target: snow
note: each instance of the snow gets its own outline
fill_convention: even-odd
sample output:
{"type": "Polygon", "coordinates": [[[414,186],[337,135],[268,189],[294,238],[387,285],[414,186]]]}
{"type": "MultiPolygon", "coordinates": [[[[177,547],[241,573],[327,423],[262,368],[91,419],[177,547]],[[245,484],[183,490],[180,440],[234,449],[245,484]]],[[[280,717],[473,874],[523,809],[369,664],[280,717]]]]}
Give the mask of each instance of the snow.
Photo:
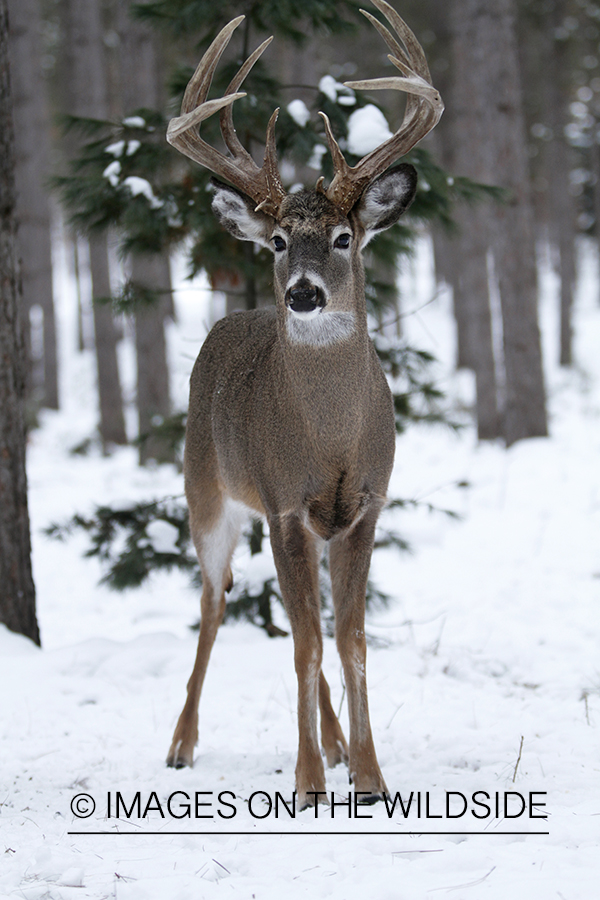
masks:
{"type": "Polygon", "coordinates": [[[244,570],[243,571],[250,595],[257,595],[261,593],[264,585],[269,580],[276,581],[277,577],[274,560],[270,549],[270,545],[267,544],[264,551],[251,557],[249,551],[239,554],[236,568],[244,570]]]}
{"type": "Polygon", "coordinates": [[[307,163],[307,166],[315,170],[320,171],[322,157],[327,153],[327,148],[322,144],[316,143],[313,147],[311,156],[307,163]]]}
{"type": "Polygon", "coordinates": [[[383,112],[372,104],[368,104],[357,110],[350,115],[348,123],[348,136],[347,145],[350,152],[359,156],[364,156],[392,136],[383,112]]]}
{"type": "Polygon", "coordinates": [[[332,102],[336,102],[341,105],[352,106],[356,104],[356,99],[354,91],[350,88],[338,81],[330,75],[324,75],[321,79],[318,86],[320,91],[328,97],[332,102]]]}
{"type": "Polygon", "coordinates": [[[132,140],[128,141],[120,140],[110,144],[105,148],[105,152],[110,154],[118,158],[122,156],[124,152],[129,156],[134,155],[141,146],[141,142],[137,140],[132,140]]]}
{"type": "MultiPolygon", "coordinates": [[[[589,900],[597,896],[599,875],[600,559],[598,535],[600,523],[600,310],[594,258],[585,252],[575,311],[575,368],[563,372],[555,365],[558,303],[553,275],[544,270],[542,316],[552,437],[520,442],[507,451],[495,443],[478,445],[471,426],[456,434],[437,428],[413,428],[399,439],[390,496],[418,498],[461,514],[458,520],[420,509],[384,513],[413,547],[412,555],[377,550],[371,573],[393,602],[368,616],[370,712],[379,760],[392,795],[400,791],[407,816],[399,808],[336,806],[290,815],[296,750],[296,689],[291,638],[273,639],[245,622],[222,627],[215,645],[200,706],[200,737],[194,769],[170,770],[163,765],[195,654],[198,599],[184,575],[162,573],[141,589],[120,596],[101,586],[98,560],[83,558],[86,536],[51,543],[42,528],[103,503],[182,494],[182,476],[171,465],[139,470],[134,448],[119,449],[111,456],[71,456],[68,449],[91,433],[95,422],[94,363],[91,353],[75,354],[75,295],[62,256],[58,316],[61,333],[63,410],[43,413],[41,429],[31,433],[28,457],[34,567],[43,650],[0,627],[0,736],[3,751],[0,757],[0,896],[20,898],[145,900],[221,898],[348,900],[418,900],[438,896],[492,900],[589,900]]],[[[430,249],[425,241],[401,279],[406,315],[402,324],[411,342],[437,353],[439,380],[458,407],[472,403],[471,377],[452,374],[454,339],[450,299],[443,290],[431,303],[430,249]]],[[[175,403],[183,406],[190,367],[210,321],[207,285],[178,280],[178,323],[168,331],[175,403]]],[[[324,637],[324,670],[347,735],[347,710],[334,641],[324,637]]],[[[348,803],[347,771],[340,767],[327,771],[327,788],[337,804],[348,803]]],[[[131,337],[120,348],[125,390],[133,392],[131,337]]],[[[243,547],[234,564],[245,568],[251,561],[243,547]]],[[[257,560],[256,579],[267,572],[257,560]]]]}
{"type": "Polygon", "coordinates": [[[127,142],[123,140],[119,140],[110,144],[105,148],[105,152],[118,158],[122,155],[126,148],[127,142]]]}
{"type": "Polygon", "coordinates": [[[108,180],[112,187],[116,187],[119,183],[119,178],[121,171],[121,164],[118,159],[114,159],[104,170],[102,175],[108,180]]]}
{"type": "Polygon", "coordinates": [[[143,195],[146,198],[153,209],[161,208],[164,204],[154,194],[151,184],[144,178],[137,176],[128,176],[123,181],[123,186],[128,189],[133,196],[143,195]]]}
{"type": "Polygon", "coordinates": [[[319,90],[333,102],[336,102],[337,98],[337,90],[338,82],[330,75],[324,75],[319,82],[319,90]]]}
{"type": "Polygon", "coordinates": [[[146,128],[146,122],[143,117],[139,116],[131,116],[123,119],[123,123],[126,127],[135,128],[146,128]]]}
{"type": "Polygon", "coordinates": [[[146,532],[154,549],[158,553],[167,553],[176,554],[181,552],[176,543],[179,536],[178,529],[167,521],[161,520],[156,520],[149,523],[146,528],[146,532]]]}
{"type": "Polygon", "coordinates": [[[287,105],[287,110],[292,118],[300,127],[304,127],[310,119],[310,113],[304,102],[299,99],[295,99],[287,105]]]}

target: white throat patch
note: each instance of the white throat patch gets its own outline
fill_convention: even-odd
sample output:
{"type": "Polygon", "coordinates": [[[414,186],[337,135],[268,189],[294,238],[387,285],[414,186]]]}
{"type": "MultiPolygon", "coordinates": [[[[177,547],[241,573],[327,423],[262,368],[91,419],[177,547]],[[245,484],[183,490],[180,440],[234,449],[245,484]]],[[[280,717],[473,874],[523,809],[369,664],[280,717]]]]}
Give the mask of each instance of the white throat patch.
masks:
{"type": "Polygon", "coordinates": [[[286,321],[287,335],[291,342],[299,344],[318,346],[325,346],[348,339],[355,330],[355,318],[352,312],[332,312],[322,311],[316,316],[311,314],[304,316],[288,310],[286,321]]]}

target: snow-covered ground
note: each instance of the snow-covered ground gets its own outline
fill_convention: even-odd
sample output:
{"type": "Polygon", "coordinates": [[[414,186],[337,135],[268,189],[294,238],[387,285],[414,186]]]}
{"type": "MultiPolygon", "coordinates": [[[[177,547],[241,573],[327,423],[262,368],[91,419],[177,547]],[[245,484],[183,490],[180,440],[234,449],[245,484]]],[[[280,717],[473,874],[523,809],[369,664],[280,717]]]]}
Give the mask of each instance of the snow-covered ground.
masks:
{"type": "MultiPolygon", "coordinates": [[[[171,467],[140,470],[130,447],[108,458],[72,456],[67,451],[92,432],[95,421],[92,358],[74,353],[74,306],[67,278],[59,279],[64,410],[43,416],[42,427],[30,435],[29,464],[34,561],[43,649],[0,629],[0,895],[17,898],[164,900],[313,898],[407,900],[440,896],[497,900],[591,900],[599,896],[600,872],[600,309],[593,260],[585,255],[576,309],[575,369],[562,373],[556,366],[556,286],[546,273],[542,309],[552,437],[521,442],[507,451],[498,445],[477,446],[473,430],[413,429],[399,440],[391,495],[420,498],[461,513],[460,521],[422,511],[394,511],[394,525],[413,545],[412,555],[379,550],[371,570],[377,584],[394,597],[389,609],[370,614],[368,671],[372,722],[379,759],[391,792],[401,794],[407,817],[400,808],[340,806],[289,816],[280,799],[291,802],[296,748],[295,679],[290,638],[273,640],[247,623],[225,626],[218,636],[202,698],[200,741],[193,770],[169,771],[163,763],[193,660],[198,599],[181,574],[161,575],[138,591],[118,595],[97,584],[102,574],[96,561],[82,558],[84,535],[61,544],[44,538],[43,527],[101,503],[181,494],[181,476],[171,467]]],[[[463,402],[473,389],[468,379],[451,375],[453,331],[448,297],[441,296],[404,320],[412,341],[438,354],[440,379],[451,396],[463,402]]],[[[187,375],[207,326],[206,295],[188,290],[178,296],[179,322],[170,333],[176,404],[185,404],[187,375]]],[[[403,279],[408,311],[422,306],[432,290],[426,246],[403,279]]],[[[346,731],[347,715],[334,643],[326,638],[324,667],[346,731]]],[[[327,772],[327,785],[337,803],[348,799],[347,774],[339,768],[327,772]]],[[[121,360],[128,392],[133,390],[131,351],[125,342],[121,360]]]]}

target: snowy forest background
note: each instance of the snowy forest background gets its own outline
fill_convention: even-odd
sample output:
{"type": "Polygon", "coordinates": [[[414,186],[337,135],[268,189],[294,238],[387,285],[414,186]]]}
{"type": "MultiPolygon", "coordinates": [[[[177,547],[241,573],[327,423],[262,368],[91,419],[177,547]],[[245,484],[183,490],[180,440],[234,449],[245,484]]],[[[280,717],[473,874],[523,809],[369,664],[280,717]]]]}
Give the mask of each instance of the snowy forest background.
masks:
{"type": "MultiPolygon", "coordinates": [[[[231,613],[249,619],[221,629],[202,702],[198,763],[189,773],[169,773],[162,765],[194,652],[198,594],[189,577],[195,565],[187,534],[179,463],[189,372],[208,327],[225,312],[270,302],[269,260],[221,234],[209,211],[205,175],[164,143],[165,122],[178,112],[182,88],[211,37],[234,15],[247,14],[224,70],[273,32],[276,36],[234,121],[258,159],[265,122],[277,104],[281,171],[288,186],[329,176],[317,109],[326,109],[349,154],[360,157],[400,122],[401,98],[352,94],[342,81],[387,73],[386,49],[349,1],[317,0],[300,5],[163,0],[135,5],[126,0],[9,0],[1,0],[2,47],[9,50],[21,291],[29,493],[34,577],[19,604],[0,583],[0,658],[3,679],[0,826],[5,853],[0,892],[25,897],[212,897],[227,887],[240,896],[426,897],[434,889],[466,897],[594,897],[598,875],[598,600],[599,431],[600,6],[586,0],[409,0],[393,3],[421,40],[446,107],[441,123],[411,157],[420,174],[419,198],[403,225],[375,241],[368,262],[371,329],[395,392],[398,429],[397,465],[373,563],[369,621],[372,721],[382,767],[392,789],[548,791],[549,836],[427,837],[432,823],[390,821],[377,809],[373,823],[344,822],[350,836],[336,840],[333,822],[295,821],[289,828],[304,833],[301,855],[274,837],[222,836],[186,836],[98,838],[68,834],[92,825],[74,819],[68,804],[75,793],[232,789],[246,801],[254,789],[292,791],[295,746],[295,685],[290,641],[266,638],[287,629],[267,542],[256,525],[238,551],[231,613]],[[143,587],[118,594],[105,579],[143,587]],[[13,632],[41,641],[43,653],[13,632]]],[[[344,719],[344,698],[332,641],[325,641],[326,672],[344,719]]],[[[2,548],[14,534],[15,513],[0,507],[2,548]]],[[[345,796],[345,775],[335,769],[327,784],[345,796]]],[[[3,429],[11,417],[7,394],[1,394],[3,429]]],[[[230,828],[256,828],[246,812],[230,828]]],[[[93,826],[109,828],[99,813],[93,826]]]]}
{"type": "MultiPolygon", "coordinates": [[[[89,267],[93,299],[116,297],[135,323],[137,435],[146,437],[140,452],[141,462],[170,454],[150,424],[175,412],[164,348],[164,322],[174,315],[168,257],[185,242],[192,271],[207,271],[212,288],[226,293],[226,310],[269,301],[270,293],[250,248],[235,246],[212,224],[202,192],[206,177],[161,142],[163,122],[178,111],[180,94],[200,50],[239,6],[162,0],[147,4],[23,0],[10,9],[10,42],[16,149],[16,177],[25,331],[32,363],[29,381],[30,408],[59,408],[59,376],[53,308],[50,221],[76,220],[66,232],[76,273],[89,267]],[[61,176],[69,176],[51,195],[47,185],[61,176]],[[90,120],[110,122],[103,130],[90,120]]],[[[535,305],[535,245],[549,244],[561,285],[560,363],[572,363],[571,311],[577,234],[593,234],[598,202],[598,8],[590,2],[531,0],[487,9],[486,3],[405,3],[402,11],[422,41],[448,110],[425,146],[449,177],[442,180],[422,167],[420,202],[413,211],[413,226],[432,218],[437,281],[453,287],[458,339],[457,366],[476,371],[479,437],[504,436],[508,444],[546,429],[535,305]],[[459,176],[507,190],[503,203],[462,204],[459,176]],[[502,324],[493,308],[494,285],[499,285],[502,324]],[[451,234],[444,228],[450,215],[459,228],[451,234]]],[[[262,127],[275,102],[284,107],[278,130],[286,184],[312,183],[329,162],[315,109],[333,110],[334,123],[351,153],[361,156],[387,131],[385,120],[367,115],[383,95],[357,96],[339,84],[359,72],[384,72],[390,65],[380,36],[360,22],[356,3],[319,1],[296,10],[255,2],[244,5],[247,18],[231,49],[232,64],[272,31],[277,39],[248,85],[255,98],[237,104],[238,130],[259,158],[262,127]]],[[[79,347],[95,349],[98,371],[99,437],[106,448],[137,436],[126,430],[116,348],[125,328],[106,303],[91,303],[87,286],[80,289],[79,347]]],[[[404,248],[398,243],[374,254],[381,319],[402,328],[393,267],[404,248]]],[[[389,121],[396,124],[403,98],[383,96],[389,121]]]]}
{"type": "MultiPolygon", "coordinates": [[[[26,357],[26,417],[33,425],[41,408],[60,408],[60,374],[51,246],[66,240],[77,289],[77,347],[96,356],[98,424],[79,448],[84,452],[95,444],[105,453],[134,440],[141,464],[177,460],[183,435],[186,403],[174,395],[165,331],[175,319],[172,265],[183,257],[189,276],[204,274],[213,293],[208,323],[230,310],[271,303],[269,254],[239,244],[221,231],[210,211],[206,172],[178,156],[162,139],[167,120],[178,111],[182,91],[202,48],[238,7],[162,0],[144,4],[28,0],[11,5],[9,42],[15,131],[16,214],[26,357]],[[127,385],[122,357],[129,337],[134,347],[135,385],[127,385]]],[[[547,413],[537,307],[536,256],[544,247],[560,282],[558,352],[560,365],[573,364],[572,319],[577,237],[594,237],[598,209],[597,96],[597,7],[592,3],[532,1],[491,6],[478,2],[407,4],[403,11],[421,38],[448,111],[433,135],[409,156],[420,170],[420,190],[407,223],[380,238],[368,255],[368,298],[381,360],[396,384],[398,431],[414,420],[457,420],[445,412],[427,368],[429,359],[402,339],[406,301],[398,290],[397,271],[419,235],[427,231],[433,244],[436,284],[451,287],[456,328],[456,368],[474,372],[473,416],[480,440],[502,439],[508,447],[520,439],[547,434],[547,413]]],[[[274,106],[283,107],[276,134],[284,181],[290,189],[332,175],[317,109],[326,110],[351,160],[360,158],[390,133],[385,115],[396,128],[403,99],[356,94],[341,83],[361,70],[384,72],[390,64],[378,34],[362,26],[354,0],[283,9],[256,1],[243,8],[248,14],[214,86],[222,91],[240,54],[245,57],[269,27],[278,39],[247,80],[250,96],[236,105],[236,122],[245,145],[260,159],[266,122],[274,106]]],[[[184,507],[171,504],[70,521],[91,531],[94,549],[112,565],[109,575],[118,587],[141,582],[153,566],[192,566],[184,507]],[[176,559],[146,558],[149,520],[159,519],[178,531],[176,559]],[[118,527],[129,530],[129,555],[114,550],[113,535],[118,527]]],[[[269,588],[256,602],[267,628],[270,622],[269,588]]],[[[262,531],[253,536],[260,550],[262,531]]]]}

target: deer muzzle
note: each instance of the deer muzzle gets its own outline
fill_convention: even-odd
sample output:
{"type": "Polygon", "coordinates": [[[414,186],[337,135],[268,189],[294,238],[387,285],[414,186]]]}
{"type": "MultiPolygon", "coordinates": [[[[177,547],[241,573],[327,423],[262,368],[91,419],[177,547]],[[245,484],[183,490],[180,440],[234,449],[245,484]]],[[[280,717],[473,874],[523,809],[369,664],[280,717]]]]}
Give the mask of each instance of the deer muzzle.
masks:
{"type": "Polygon", "coordinates": [[[313,284],[305,282],[301,282],[286,291],[285,300],[287,307],[295,314],[304,317],[311,318],[321,312],[326,304],[325,294],[321,288],[313,284]]]}

